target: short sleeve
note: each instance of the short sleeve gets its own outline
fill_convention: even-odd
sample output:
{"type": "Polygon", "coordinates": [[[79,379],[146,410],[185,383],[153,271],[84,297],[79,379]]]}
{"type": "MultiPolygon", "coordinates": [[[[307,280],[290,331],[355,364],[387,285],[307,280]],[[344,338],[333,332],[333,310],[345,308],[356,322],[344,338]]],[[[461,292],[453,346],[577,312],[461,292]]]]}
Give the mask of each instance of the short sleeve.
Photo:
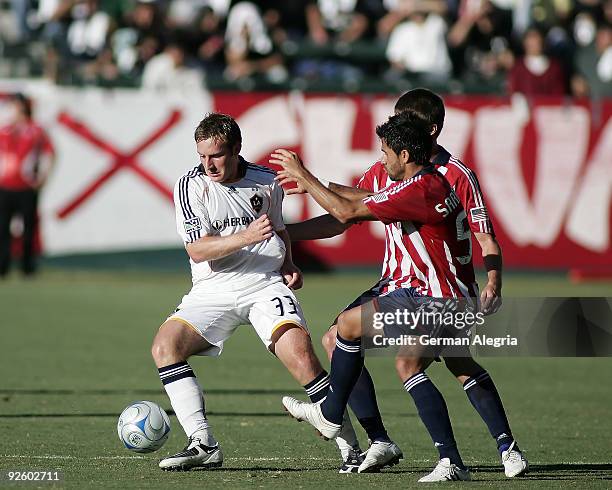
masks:
{"type": "Polygon", "coordinates": [[[282,208],[284,196],[284,192],[281,186],[275,181],[271,185],[271,199],[269,217],[272,223],[274,230],[278,232],[284,230],[285,226],[282,214],[282,208]]]}
{"type": "Polygon", "coordinates": [[[417,181],[407,181],[399,182],[374,195],[364,199],[364,202],[374,216],[385,224],[389,224],[394,222],[407,220],[425,223],[431,220],[430,206],[428,206],[421,178],[417,181]]]}
{"type": "Polygon", "coordinates": [[[454,187],[455,192],[466,211],[468,221],[471,231],[477,233],[488,233],[494,235],[493,228],[479,183],[475,174],[470,168],[462,167],[463,171],[456,181],[454,187]]]}
{"type": "Polygon", "coordinates": [[[206,235],[210,234],[211,230],[209,217],[204,204],[204,193],[202,188],[195,179],[183,175],[177,182],[174,188],[174,197],[177,231],[185,243],[191,243],[206,235]]]}

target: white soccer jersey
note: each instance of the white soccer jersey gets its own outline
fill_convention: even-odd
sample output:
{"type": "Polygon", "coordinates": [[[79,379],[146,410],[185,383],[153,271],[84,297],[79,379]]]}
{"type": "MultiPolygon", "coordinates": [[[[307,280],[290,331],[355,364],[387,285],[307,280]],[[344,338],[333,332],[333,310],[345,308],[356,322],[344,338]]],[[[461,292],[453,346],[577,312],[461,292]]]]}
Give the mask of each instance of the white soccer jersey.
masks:
{"type": "MultiPolygon", "coordinates": [[[[205,173],[202,167],[198,166],[181,177],[177,182],[174,189],[174,198],[176,213],[177,231],[185,243],[192,243],[205,236],[228,236],[246,229],[251,222],[264,214],[268,215],[276,232],[285,229],[282,217],[282,202],[284,194],[280,185],[274,180],[275,172],[265,167],[249,163],[240,157],[240,166],[246,166],[246,172],[242,180],[229,184],[214,182],[205,173]]],[[[285,244],[276,233],[270,239],[245,247],[226,257],[206,262],[196,263],[190,260],[194,290],[212,291],[235,290],[251,286],[261,281],[273,282],[282,280],[279,271],[285,256],[285,244]]]]}

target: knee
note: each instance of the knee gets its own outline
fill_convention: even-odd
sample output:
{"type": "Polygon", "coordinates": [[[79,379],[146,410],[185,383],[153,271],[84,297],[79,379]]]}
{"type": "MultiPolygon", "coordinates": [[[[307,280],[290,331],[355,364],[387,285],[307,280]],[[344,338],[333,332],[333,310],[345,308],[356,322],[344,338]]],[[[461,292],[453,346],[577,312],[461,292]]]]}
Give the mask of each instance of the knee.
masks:
{"type": "Polygon", "coordinates": [[[347,340],[355,340],[361,337],[361,326],[359,322],[354,320],[354,315],[352,315],[348,312],[344,312],[339,315],[336,323],[337,325],[337,331],[341,337],[347,340]]]}
{"type": "Polygon", "coordinates": [[[322,345],[329,357],[331,356],[335,347],[336,331],[336,327],[334,326],[324,334],[321,340],[322,345]]]}
{"type": "Polygon", "coordinates": [[[421,371],[423,367],[420,359],[416,358],[403,357],[401,358],[397,358],[395,362],[396,370],[399,377],[402,382],[421,371]]]}
{"type": "Polygon", "coordinates": [[[461,379],[473,376],[485,370],[471,357],[449,357],[443,359],[448,370],[456,377],[461,379]]]}
{"type": "Polygon", "coordinates": [[[165,335],[160,331],[153,340],[151,351],[152,356],[157,366],[161,367],[181,361],[186,359],[181,359],[181,354],[176,342],[172,338],[171,336],[165,335]]]}

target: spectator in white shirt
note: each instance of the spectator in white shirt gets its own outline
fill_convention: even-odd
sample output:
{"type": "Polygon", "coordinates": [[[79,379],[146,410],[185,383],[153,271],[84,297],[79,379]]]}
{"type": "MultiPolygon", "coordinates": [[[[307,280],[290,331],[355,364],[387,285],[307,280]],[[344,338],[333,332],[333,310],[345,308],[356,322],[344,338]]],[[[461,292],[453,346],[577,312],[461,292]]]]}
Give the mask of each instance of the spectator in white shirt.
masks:
{"type": "Polygon", "coordinates": [[[446,43],[446,35],[447,27],[445,21],[437,14],[415,11],[410,16],[408,20],[396,26],[392,31],[387,48],[386,55],[394,70],[399,73],[405,72],[422,75],[428,78],[444,79],[451,73],[451,64],[446,43]]]}
{"type": "Polygon", "coordinates": [[[185,55],[183,50],[179,45],[171,43],[165,48],[163,52],[153,57],[145,66],[142,78],[142,88],[152,90],[176,90],[187,91],[198,90],[203,87],[203,76],[201,72],[195,69],[184,66],[185,55]]]}

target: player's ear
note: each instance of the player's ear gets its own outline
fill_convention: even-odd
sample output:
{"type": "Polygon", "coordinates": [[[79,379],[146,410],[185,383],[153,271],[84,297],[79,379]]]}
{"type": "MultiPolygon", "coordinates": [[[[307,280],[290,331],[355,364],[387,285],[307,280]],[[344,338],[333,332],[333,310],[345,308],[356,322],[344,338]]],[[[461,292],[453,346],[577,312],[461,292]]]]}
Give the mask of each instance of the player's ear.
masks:
{"type": "Polygon", "coordinates": [[[408,151],[409,150],[404,149],[400,151],[399,157],[400,159],[403,164],[406,164],[410,162],[410,155],[408,151]]]}
{"type": "Polygon", "coordinates": [[[239,155],[239,154],[241,150],[241,143],[236,143],[232,149],[232,154],[235,155],[239,155]]]}
{"type": "Polygon", "coordinates": [[[438,127],[437,124],[432,124],[434,125],[431,125],[429,134],[431,135],[429,136],[434,136],[436,135],[438,131],[438,127]]]}

